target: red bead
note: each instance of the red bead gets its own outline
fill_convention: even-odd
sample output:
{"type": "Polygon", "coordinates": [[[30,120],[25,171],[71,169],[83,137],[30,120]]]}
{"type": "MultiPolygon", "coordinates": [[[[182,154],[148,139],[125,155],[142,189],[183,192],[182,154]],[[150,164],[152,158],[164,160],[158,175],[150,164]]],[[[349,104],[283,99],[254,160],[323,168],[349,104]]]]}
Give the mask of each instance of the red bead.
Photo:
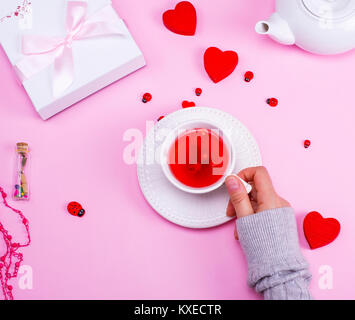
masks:
{"type": "Polygon", "coordinates": [[[267,98],[267,102],[266,100],[267,104],[268,104],[272,107],[276,107],[278,104],[278,100],[275,98],[269,98],[268,100],[267,98]]]}
{"type": "Polygon", "coordinates": [[[247,71],[244,76],[244,80],[247,82],[250,82],[254,77],[254,76],[253,72],[249,71],[247,71]]]}
{"type": "Polygon", "coordinates": [[[304,148],[309,148],[311,144],[311,141],[309,140],[305,140],[304,143],[304,148]]]}
{"type": "Polygon", "coordinates": [[[81,217],[85,214],[85,211],[81,205],[77,202],[70,202],[67,207],[67,210],[71,215],[81,217]]]}
{"type": "Polygon", "coordinates": [[[165,116],[161,116],[156,120],[158,121],[162,120],[164,117],[165,116]]]}
{"type": "Polygon", "coordinates": [[[3,268],[4,265],[2,264],[0,264],[0,269],[3,268]]]}
{"type": "Polygon", "coordinates": [[[9,234],[7,237],[8,240],[11,240],[12,238],[11,234],[10,236],[9,234]]]}
{"type": "Polygon", "coordinates": [[[12,247],[17,248],[15,247],[19,247],[19,243],[14,243],[13,242],[12,247]]]}
{"type": "Polygon", "coordinates": [[[195,90],[195,94],[198,96],[200,96],[202,93],[202,89],[200,88],[196,88],[195,90]]]}
{"type": "Polygon", "coordinates": [[[152,95],[150,93],[146,93],[143,95],[142,102],[144,103],[148,102],[152,99],[152,95]]]}
{"type": "Polygon", "coordinates": [[[28,221],[25,217],[22,221],[25,225],[28,221]]]}
{"type": "Polygon", "coordinates": [[[10,291],[14,289],[13,288],[11,285],[9,285],[7,286],[10,291]]]}
{"type": "Polygon", "coordinates": [[[11,278],[11,274],[9,273],[7,273],[6,276],[7,278],[11,278]]]}
{"type": "Polygon", "coordinates": [[[5,256],[2,256],[0,259],[3,263],[4,262],[6,258],[5,256]]]}

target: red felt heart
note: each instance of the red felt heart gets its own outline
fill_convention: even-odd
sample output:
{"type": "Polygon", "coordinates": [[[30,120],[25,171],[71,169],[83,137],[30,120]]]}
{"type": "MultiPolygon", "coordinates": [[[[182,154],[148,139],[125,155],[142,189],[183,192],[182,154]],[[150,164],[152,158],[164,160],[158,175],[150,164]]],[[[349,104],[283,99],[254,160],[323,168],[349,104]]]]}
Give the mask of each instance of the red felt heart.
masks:
{"type": "Polygon", "coordinates": [[[212,81],[216,83],[226,78],[233,72],[236,67],[238,63],[238,54],[233,51],[226,51],[224,52],[219,49],[215,47],[210,47],[205,51],[204,58],[204,63],[205,69],[212,81]]]}
{"type": "Polygon", "coordinates": [[[185,101],[182,102],[182,107],[185,108],[194,107],[195,105],[195,103],[194,102],[190,102],[185,100],[185,101]]]}
{"type": "Polygon", "coordinates": [[[166,27],[171,31],[178,34],[189,36],[195,35],[197,20],[196,11],[194,7],[190,2],[186,1],[182,1],[176,5],[175,9],[164,12],[163,17],[163,22],[166,27]]]}
{"type": "Polygon", "coordinates": [[[335,240],[338,235],[340,231],[340,223],[336,219],[332,218],[323,218],[321,214],[315,211],[308,213],[304,220],[303,225],[305,236],[312,250],[326,245],[330,243],[335,240]]]}

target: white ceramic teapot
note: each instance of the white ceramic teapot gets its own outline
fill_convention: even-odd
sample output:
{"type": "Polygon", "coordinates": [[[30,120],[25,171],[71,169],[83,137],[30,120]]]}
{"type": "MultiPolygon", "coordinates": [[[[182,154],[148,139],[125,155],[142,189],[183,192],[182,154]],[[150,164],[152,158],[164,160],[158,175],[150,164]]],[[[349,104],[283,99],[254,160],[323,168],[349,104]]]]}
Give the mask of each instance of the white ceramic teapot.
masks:
{"type": "Polygon", "coordinates": [[[355,0],[276,0],[276,11],[268,20],[257,22],[255,29],[260,34],[267,34],[273,39],[280,43],[288,45],[294,44],[308,51],[319,54],[336,54],[345,52],[351,49],[355,48],[355,0]]]}

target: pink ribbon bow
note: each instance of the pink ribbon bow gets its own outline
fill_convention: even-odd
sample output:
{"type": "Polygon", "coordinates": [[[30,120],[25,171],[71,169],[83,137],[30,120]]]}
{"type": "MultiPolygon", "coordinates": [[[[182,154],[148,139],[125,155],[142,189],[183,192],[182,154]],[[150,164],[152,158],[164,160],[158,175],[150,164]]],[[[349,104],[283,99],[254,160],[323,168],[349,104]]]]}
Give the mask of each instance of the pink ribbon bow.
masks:
{"type": "Polygon", "coordinates": [[[30,35],[23,36],[22,41],[22,53],[26,56],[20,62],[16,64],[17,71],[22,81],[27,80],[45,68],[54,63],[53,78],[53,95],[57,97],[70,87],[74,80],[74,63],[72,49],[72,45],[74,41],[103,36],[118,35],[125,34],[116,16],[112,14],[112,10],[108,6],[86,19],[87,7],[87,3],[80,1],[69,1],[67,8],[66,26],[67,34],[65,37],[50,37],[30,35]]]}

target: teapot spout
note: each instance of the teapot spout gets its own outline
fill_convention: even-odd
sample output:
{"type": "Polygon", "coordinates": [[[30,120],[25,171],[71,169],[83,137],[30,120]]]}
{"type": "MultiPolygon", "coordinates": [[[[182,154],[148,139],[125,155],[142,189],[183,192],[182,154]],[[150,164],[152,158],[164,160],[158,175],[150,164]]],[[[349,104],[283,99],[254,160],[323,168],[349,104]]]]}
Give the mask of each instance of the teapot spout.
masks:
{"type": "Polygon", "coordinates": [[[255,29],[257,33],[269,35],[274,40],[282,44],[291,45],[295,43],[295,38],[293,33],[288,24],[278,13],[275,13],[270,16],[269,20],[265,21],[260,21],[256,24],[255,29]]]}

